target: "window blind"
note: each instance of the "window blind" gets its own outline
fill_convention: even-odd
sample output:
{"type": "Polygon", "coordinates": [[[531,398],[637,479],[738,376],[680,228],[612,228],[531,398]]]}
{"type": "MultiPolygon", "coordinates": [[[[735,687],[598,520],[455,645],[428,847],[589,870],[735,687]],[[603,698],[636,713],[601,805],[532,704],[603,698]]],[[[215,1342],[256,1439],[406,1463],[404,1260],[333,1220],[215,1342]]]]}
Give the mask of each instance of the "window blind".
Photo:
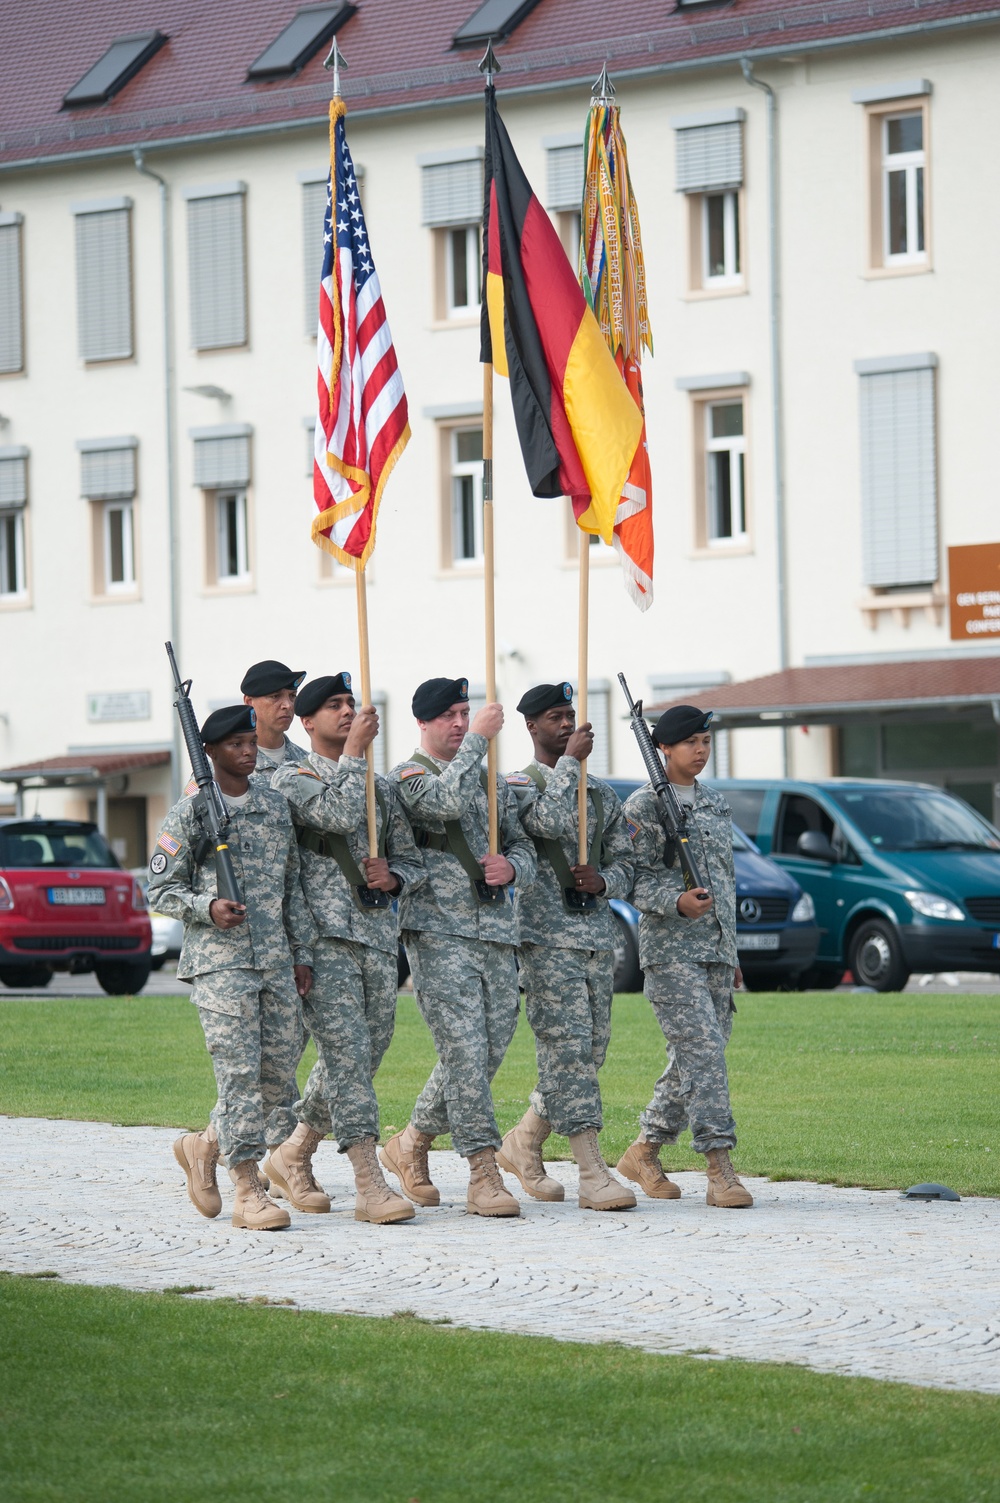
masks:
{"type": "Polygon", "coordinates": [[[610,685],[606,679],[588,683],[587,718],[593,727],[594,741],[593,749],[587,760],[589,771],[600,777],[608,776],[611,768],[610,739],[610,685]]]}
{"type": "Polygon", "coordinates": [[[684,194],[738,188],[743,182],[743,145],[742,124],[739,120],[724,123],[678,128],[676,132],[676,189],[684,194]]]}
{"type": "Polygon", "coordinates": [[[133,353],[131,248],[130,243],[130,207],[120,207],[97,212],[77,210],[75,214],[78,350],[83,361],[98,361],[130,357],[133,353]]]}
{"type": "Polygon", "coordinates": [[[245,345],[248,336],[244,207],[242,190],[207,196],[193,196],[188,198],[188,240],[191,343],[196,350],[245,345]]]}
{"type": "Polygon", "coordinates": [[[81,452],[81,495],[89,500],[113,500],[134,498],[136,491],[136,450],[134,445],[126,447],[89,448],[81,452]]]}
{"type": "Polygon", "coordinates": [[[27,449],[6,454],[0,453],[0,508],[12,508],[25,506],[27,499],[27,449]]]}
{"type": "Polygon", "coordinates": [[[935,387],[933,365],[919,368],[861,373],[860,388],[862,548],[864,584],[875,587],[933,584],[939,573],[938,520],[937,516],[935,387]]]}
{"type": "Polygon", "coordinates": [[[194,484],[204,489],[241,488],[249,484],[251,476],[250,459],[250,429],[243,432],[226,432],[194,436],[194,484]]]}
{"type": "Polygon", "coordinates": [[[478,223],[482,219],[484,191],[482,159],[478,156],[469,159],[422,166],[422,224],[429,226],[478,223]]]}
{"type": "Polygon", "coordinates": [[[584,181],[583,148],[583,144],[547,149],[547,207],[553,211],[581,210],[584,181]]]}
{"type": "Polygon", "coordinates": [[[327,183],[323,181],[302,183],[302,209],[304,264],[304,293],[305,333],[316,336],[319,320],[319,287],[324,253],[323,234],[327,196],[327,183]]]}
{"type": "Polygon", "coordinates": [[[0,214],[0,373],[20,372],[24,365],[21,227],[22,221],[21,214],[0,214]]]}

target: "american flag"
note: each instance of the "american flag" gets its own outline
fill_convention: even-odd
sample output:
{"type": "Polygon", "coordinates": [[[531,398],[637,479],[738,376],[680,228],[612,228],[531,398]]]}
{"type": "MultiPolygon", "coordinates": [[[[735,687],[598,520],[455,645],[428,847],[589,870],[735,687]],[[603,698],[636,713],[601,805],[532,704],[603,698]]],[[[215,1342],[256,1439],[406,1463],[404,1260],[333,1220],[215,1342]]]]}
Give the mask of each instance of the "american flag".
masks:
{"type": "Polygon", "coordinates": [[[324,225],[324,252],[319,304],[318,357],[318,412],[314,452],[314,496],[318,514],[312,524],[313,540],[355,571],[363,569],[374,546],[377,511],[386,480],[409,439],[407,403],[370,247],[352,159],[346,140],[343,103],[336,99],[331,105],[331,165],[324,225]]]}

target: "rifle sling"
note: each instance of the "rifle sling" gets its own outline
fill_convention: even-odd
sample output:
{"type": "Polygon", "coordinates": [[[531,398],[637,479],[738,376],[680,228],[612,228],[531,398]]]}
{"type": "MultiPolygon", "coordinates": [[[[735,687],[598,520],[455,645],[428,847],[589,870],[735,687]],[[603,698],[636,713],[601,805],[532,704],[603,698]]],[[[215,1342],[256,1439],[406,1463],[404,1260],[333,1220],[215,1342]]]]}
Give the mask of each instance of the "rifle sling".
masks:
{"type": "MultiPolygon", "coordinates": [[[[546,855],[561,885],[573,889],[574,881],[571,869],[560,842],[554,839],[544,839],[540,837],[532,837],[537,849],[546,855]]],[[[587,786],[595,806],[595,827],[588,855],[588,864],[598,868],[604,860],[603,838],[604,834],[604,803],[600,788],[592,783],[587,786]]],[[[522,770],[533,781],[541,793],[545,791],[546,781],[537,767],[530,764],[522,770]]]]}
{"type": "MultiPolygon", "coordinates": [[[[299,845],[322,857],[335,861],[350,886],[357,888],[366,886],[366,877],[355,860],[345,835],[331,832],[322,832],[302,826],[296,826],[296,837],[299,845]]],[[[378,856],[385,858],[388,820],[388,810],[383,795],[376,784],[375,797],[382,819],[378,842],[378,856]]]]}
{"type": "MultiPolygon", "coordinates": [[[[482,866],[472,851],[459,820],[444,821],[444,834],[425,831],[417,832],[418,844],[423,847],[440,851],[448,850],[459,862],[473,884],[480,901],[497,901],[492,897],[484,899],[483,894],[484,879],[482,866]]],[[[417,762],[435,776],[441,776],[441,770],[428,758],[416,752],[410,760],[417,762]]],[[[488,777],[485,769],[480,769],[480,780],[484,793],[488,793],[488,777]]],[[[492,890],[503,895],[502,887],[492,890]]]]}

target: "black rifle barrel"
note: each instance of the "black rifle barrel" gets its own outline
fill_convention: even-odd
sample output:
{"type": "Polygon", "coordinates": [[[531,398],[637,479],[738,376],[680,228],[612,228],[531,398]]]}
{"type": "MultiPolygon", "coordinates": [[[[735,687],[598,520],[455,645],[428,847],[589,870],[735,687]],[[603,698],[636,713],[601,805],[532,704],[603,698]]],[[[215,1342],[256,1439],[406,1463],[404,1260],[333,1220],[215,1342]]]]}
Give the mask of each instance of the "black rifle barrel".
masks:
{"type": "Polygon", "coordinates": [[[669,836],[676,844],[686,890],[704,889],[705,885],[690,847],[687,831],[687,815],[667,777],[661,760],[657,752],[648,726],[642,714],[642,701],[634,702],[623,673],[619,673],[618,677],[628,704],[631,727],[635,735],[652,786],[660,801],[664,822],[669,836]]]}
{"type": "Polygon", "coordinates": [[[229,821],[229,814],[203,746],[190,698],[191,679],[182,682],[171,642],[166,642],[166,648],[177,696],[174,706],[177,711],[198,792],[195,808],[215,851],[217,888],[217,897],[242,905],[244,901],[234,870],[225,834],[229,821]]]}

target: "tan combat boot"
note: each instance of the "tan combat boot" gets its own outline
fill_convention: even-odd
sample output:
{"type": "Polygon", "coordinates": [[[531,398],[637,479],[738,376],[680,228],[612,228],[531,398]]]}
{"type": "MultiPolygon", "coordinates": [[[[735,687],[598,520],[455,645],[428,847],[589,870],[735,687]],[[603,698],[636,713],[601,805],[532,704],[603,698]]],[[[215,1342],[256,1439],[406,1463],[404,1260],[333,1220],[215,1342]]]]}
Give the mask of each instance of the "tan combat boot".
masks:
{"type": "Polygon", "coordinates": [[[423,1207],[437,1207],[440,1203],[440,1193],[431,1181],[428,1168],[428,1152],[434,1136],[419,1132],[409,1123],[404,1130],[390,1139],[379,1152],[383,1165],[398,1178],[408,1199],[423,1207]]]}
{"type": "Polygon", "coordinates": [[[301,1121],[287,1140],[277,1147],[270,1150],[261,1167],[261,1174],[270,1181],[269,1188],[278,1196],[285,1198],[299,1211],[320,1214],[330,1212],[332,1201],[315,1179],[312,1169],[312,1156],[324,1136],[301,1121]]]}
{"type": "Polygon", "coordinates": [[[189,1198],[200,1213],[207,1218],[217,1217],[223,1207],[216,1176],[216,1169],[219,1158],[219,1146],[214,1127],[210,1126],[202,1132],[184,1134],[174,1142],[173,1151],[176,1160],[185,1173],[189,1198]]]}
{"type": "Polygon", "coordinates": [[[596,1129],[588,1128],[580,1133],[569,1136],[569,1142],[579,1168],[579,1207],[600,1211],[625,1209],[635,1207],[636,1199],[632,1190],[621,1184],[610,1172],[601,1154],[596,1129]]]}
{"type": "Polygon", "coordinates": [[[496,1161],[496,1152],[491,1146],[468,1156],[470,1178],[467,1196],[467,1213],[495,1217],[516,1217],[520,1215],[520,1204],[505,1188],[496,1161]]]}
{"type": "Polygon", "coordinates": [[[666,1176],[659,1160],[659,1145],[638,1138],[626,1151],[616,1165],[618,1173],[638,1185],[648,1197],[675,1199],[681,1196],[681,1188],[666,1176]]]}
{"type": "Polygon", "coordinates": [[[541,1153],[542,1145],[552,1131],[550,1124],[529,1108],[519,1123],[504,1136],[501,1147],[496,1156],[497,1162],[502,1169],[516,1176],[527,1193],[534,1198],[545,1201],[564,1201],[565,1188],[559,1181],[545,1173],[541,1153]]]}
{"type": "Polygon", "coordinates": [[[398,1222],[410,1219],[415,1215],[413,1204],[390,1190],[385,1181],[375,1151],[375,1137],[371,1136],[361,1140],[348,1148],[346,1152],[354,1170],[357,1194],[354,1216],[356,1220],[380,1224],[398,1222]]]}
{"type": "Polygon", "coordinates": [[[287,1212],[270,1199],[261,1186],[256,1161],[244,1160],[228,1172],[236,1188],[232,1220],[233,1226],[245,1229],[267,1231],[284,1229],[290,1226],[290,1218],[287,1212]]]}
{"type": "Polygon", "coordinates": [[[731,1164],[728,1149],[721,1148],[708,1151],[705,1156],[708,1179],[706,1202],[709,1206],[728,1208],[745,1208],[753,1205],[753,1197],[739,1180],[731,1164]]]}

